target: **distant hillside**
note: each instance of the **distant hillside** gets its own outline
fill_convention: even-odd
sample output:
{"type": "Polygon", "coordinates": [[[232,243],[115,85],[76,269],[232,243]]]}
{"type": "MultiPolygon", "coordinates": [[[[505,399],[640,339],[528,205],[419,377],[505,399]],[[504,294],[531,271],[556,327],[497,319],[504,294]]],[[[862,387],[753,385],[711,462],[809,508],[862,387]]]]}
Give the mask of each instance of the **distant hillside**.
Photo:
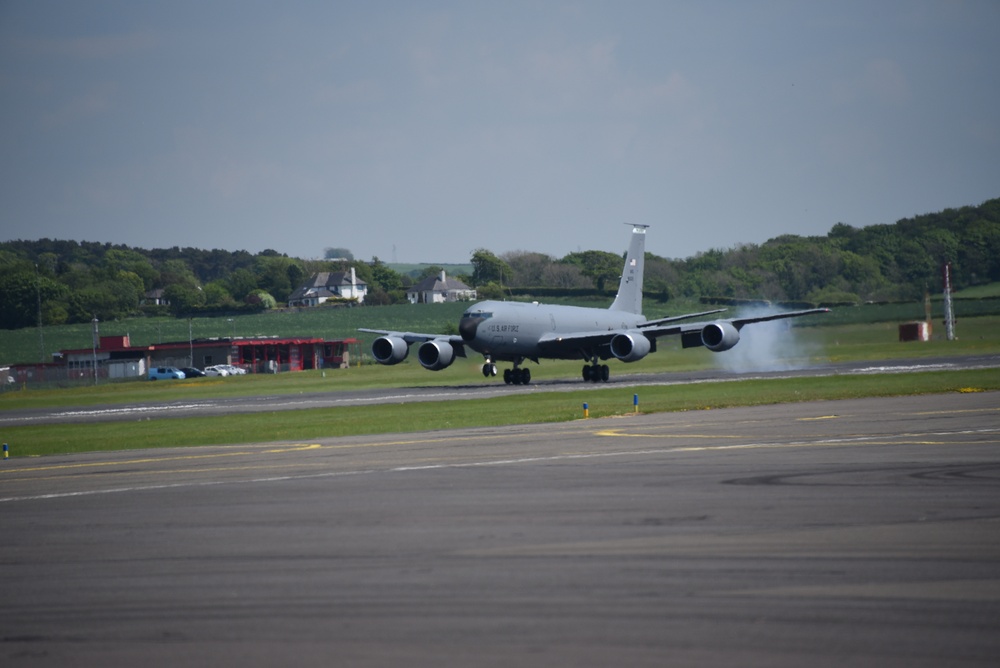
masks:
{"type": "MultiPolygon", "coordinates": [[[[0,242],[0,329],[66,324],[112,320],[139,314],[186,317],[255,312],[280,304],[314,272],[353,269],[369,288],[365,304],[405,303],[406,289],[435,265],[298,259],[267,250],[253,256],[247,252],[174,247],[148,250],[113,244],[44,239],[0,242]],[[153,304],[152,292],[168,305],[153,304]]],[[[1000,198],[984,203],[862,228],[837,223],[826,236],[783,235],[762,243],[710,250],[680,261],[647,254],[644,285],[647,296],[661,299],[769,300],[778,302],[849,303],[921,299],[925,292],[941,293],[943,263],[952,264],[952,283],[956,291],[1000,281],[1000,198]]],[[[485,249],[476,249],[468,264],[438,265],[453,276],[466,276],[483,297],[503,297],[511,294],[553,297],[613,290],[621,270],[621,255],[603,250],[576,251],[560,259],[523,250],[498,257],[485,249]]]]}

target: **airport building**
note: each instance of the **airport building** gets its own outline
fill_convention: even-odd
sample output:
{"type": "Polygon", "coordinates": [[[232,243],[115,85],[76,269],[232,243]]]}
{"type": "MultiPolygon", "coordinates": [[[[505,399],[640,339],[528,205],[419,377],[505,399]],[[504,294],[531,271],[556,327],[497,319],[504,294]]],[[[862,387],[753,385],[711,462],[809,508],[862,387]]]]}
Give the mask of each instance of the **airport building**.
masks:
{"type": "Polygon", "coordinates": [[[100,336],[98,345],[90,348],[59,351],[55,354],[53,363],[12,365],[7,374],[17,384],[95,378],[105,379],[145,378],[149,368],[165,366],[202,368],[222,364],[237,366],[249,373],[273,373],[324,368],[343,368],[349,366],[352,355],[358,356],[359,344],[357,339],[328,340],[308,337],[257,337],[237,338],[215,337],[140,346],[132,346],[127,336],[100,336]]]}

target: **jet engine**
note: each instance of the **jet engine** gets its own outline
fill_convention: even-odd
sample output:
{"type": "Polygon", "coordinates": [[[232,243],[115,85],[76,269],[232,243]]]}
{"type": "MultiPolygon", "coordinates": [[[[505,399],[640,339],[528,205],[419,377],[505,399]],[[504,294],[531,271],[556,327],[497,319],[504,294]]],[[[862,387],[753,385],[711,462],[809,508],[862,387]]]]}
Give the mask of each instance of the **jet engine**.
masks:
{"type": "Polygon", "coordinates": [[[611,352],[615,357],[624,362],[631,362],[639,360],[646,356],[651,351],[651,342],[645,335],[640,332],[628,332],[617,334],[611,339],[610,344],[611,352]]]}
{"type": "Polygon", "coordinates": [[[418,349],[418,360],[423,367],[429,370],[435,371],[443,369],[447,367],[454,361],[455,351],[452,345],[446,341],[440,340],[430,340],[420,345],[418,349]]]}
{"type": "Polygon", "coordinates": [[[378,363],[386,365],[392,365],[400,363],[407,357],[409,350],[408,344],[401,338],[393,336],[383,336],[374,340],[372,347],[372,355],[378,363]]]}
{"type": "Polygon", "coordinates": [[[701,330],[701,338],[704,346],[714,352],[720,352],[728,350],[735,346],[740,341],[740,335],[738,330],[729,321],[722,321],[708,324],[701,330]]]}

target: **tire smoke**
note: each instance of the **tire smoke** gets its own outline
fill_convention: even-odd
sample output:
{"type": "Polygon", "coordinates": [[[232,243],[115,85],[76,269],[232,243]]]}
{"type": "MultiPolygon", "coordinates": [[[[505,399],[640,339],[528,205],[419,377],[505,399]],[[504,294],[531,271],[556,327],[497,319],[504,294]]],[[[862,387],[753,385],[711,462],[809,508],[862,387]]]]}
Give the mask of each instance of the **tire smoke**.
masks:
{"type": "MultiPolygon", "coordinates": [[[[766,371],[786,371],[810,367],[811,346],[800,341],[796,336],[796,328],[792,326],[791,320],[777,320],[750,324],[741,329],[739,343],[731,349],[717,354],[717,366],[735,373],[742,373],[766,371]]],[[[772,314],[774,310],[758,309],[742,310],[737,317],[757,317],[772,314]]]]}

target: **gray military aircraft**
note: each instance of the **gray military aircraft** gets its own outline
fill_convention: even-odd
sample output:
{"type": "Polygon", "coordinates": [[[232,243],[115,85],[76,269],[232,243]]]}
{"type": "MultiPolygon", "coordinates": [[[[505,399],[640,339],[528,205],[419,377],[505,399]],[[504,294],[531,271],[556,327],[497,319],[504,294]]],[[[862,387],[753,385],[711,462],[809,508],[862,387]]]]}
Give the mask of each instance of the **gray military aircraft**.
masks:
{"type": "Polygon", "coordinates": [[[538,364],[540,359],[582,359],[587,362],[582,371],[583,381],[608,382],[611,369],[600,361],[615,358],[624,362],[636,362],[655,350],[660,336],[680,335],[683,348],[703,346],[715,352],[729,350],[739,342],[741,328],[749,324],[830,311],[824,308],[786,312],[765,316],[716,320],[680,325],[675,323],[725,311],[721,309],[651,320],[642,316],[642,290],[646,225],[634,225],[616,299],[608,309],[517,302],[485,301],[474,304],[462,316],[458,327],[459,335],[428,334],[368,329],[358,331],[380,334],[372,344],[372,355],[379,364],[394,365],[406,359],[411,344],[418,343],[417,359],[424,368],[435,371],[449,367],[457,357],[466,357],[466,346],[484,356],[483,374],[487,377],[497,376],[497,361],[511,362],[514,367],[504,370],[503,377],[506,384],[529,384],[531,379],[530,369],[519,366],[528,359],[538,364]]]}

